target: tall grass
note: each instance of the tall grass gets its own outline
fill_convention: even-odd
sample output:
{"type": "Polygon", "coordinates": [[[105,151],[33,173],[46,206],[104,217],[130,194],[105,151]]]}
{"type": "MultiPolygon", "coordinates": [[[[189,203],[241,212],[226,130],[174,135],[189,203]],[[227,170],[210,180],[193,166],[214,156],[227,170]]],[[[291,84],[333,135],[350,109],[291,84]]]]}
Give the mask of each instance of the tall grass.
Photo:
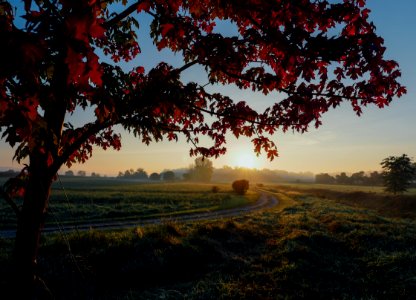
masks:
{"type": "MultiPolygon", "coordinates": [[[[273,209],[229,219],[189,223],[168,223],[158,226],[141,227],[131,230],[111,232],[90,231],[63,237],[59,235],[45,239],[40,254],[41,273],[56,297],[60,299],[414,299],[416,292],[416,222],[408,219],[389,218],[367,209],[344,204],[297,191],[280,191],[277,195],[281,205],[273,209]],[[72,248],[68,251],[67,239],[72,248]]],[[[3,292],[7,287],[7,276],[1,279],[3,292]]],[[[3,257],[0,266],[7,266],[7,259],[3,257]]]]}

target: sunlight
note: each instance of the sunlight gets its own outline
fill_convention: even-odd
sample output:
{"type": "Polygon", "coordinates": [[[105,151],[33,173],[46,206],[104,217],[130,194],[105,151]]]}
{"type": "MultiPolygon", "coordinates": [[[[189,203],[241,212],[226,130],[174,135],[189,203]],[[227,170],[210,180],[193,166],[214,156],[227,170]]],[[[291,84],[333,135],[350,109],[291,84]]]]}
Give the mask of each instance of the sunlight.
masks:
{"type": "Polygon", "coordinates": [[[234,159],[234,165],[237,167],[251,168],[255,168],[258,167],[257,157],[256,157],[254,153],[250,152],[241,152],[237,154],[236,155],[234,159]]]}

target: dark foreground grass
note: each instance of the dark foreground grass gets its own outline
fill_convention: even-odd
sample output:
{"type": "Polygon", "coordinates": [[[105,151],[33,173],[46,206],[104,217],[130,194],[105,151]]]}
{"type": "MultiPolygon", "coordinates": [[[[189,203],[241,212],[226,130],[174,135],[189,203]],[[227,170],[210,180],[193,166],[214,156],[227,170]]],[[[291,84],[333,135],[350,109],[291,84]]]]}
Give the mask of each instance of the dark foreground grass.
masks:
{"type": "MultiPolygon", "coordinates": [[[[384,218],[370,211],[312,197],[299,198],[290,204],[287,195],[280,194],[286,204],[273,210],[232,219],[190,224],[178,224],[172,223],[118,232],[103,232],[93,231],[65,236],[48,237],[43,243],[40,255],[40,271],[57,299],[303,299],[414,299],[416,292],[416,225],[413,221],[384,218]],[[69,253],[67,241],[72,248],[69,253]]],[[[2,299],[6,299],[11,271],[10,259],[4,250],[12,246],[9,241],[0,240],[1,252],[0,268],[2,299]]]]}

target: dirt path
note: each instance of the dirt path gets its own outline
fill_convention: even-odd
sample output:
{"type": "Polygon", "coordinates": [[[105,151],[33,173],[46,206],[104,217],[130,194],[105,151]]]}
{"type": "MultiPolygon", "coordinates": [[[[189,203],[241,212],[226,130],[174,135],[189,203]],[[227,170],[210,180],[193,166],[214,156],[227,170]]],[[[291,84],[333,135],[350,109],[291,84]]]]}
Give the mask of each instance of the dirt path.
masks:
{"type": "MultiPolygon", "coordinates": [[[[256,203],[251,205],[237,208],[215,211],[200,213],[181,215],[168,217],[147,219],[141,220],[120,221],[96,223],[89,223],[73,225],[53,226],[46,226],[43,231],[44,234],[61,232],[82,231],[93,229],[119,229],[154,224],[160,224],[167,221],[182,222],[204,220],[209,220],[233,217],[260,210],[271,208],[277,205],[278,201],[275,196],[264,191],[259,191],[260,196],[256,203]]],[[[15,230],[0,230],[0,238],[15,238],[15,230]]]]}

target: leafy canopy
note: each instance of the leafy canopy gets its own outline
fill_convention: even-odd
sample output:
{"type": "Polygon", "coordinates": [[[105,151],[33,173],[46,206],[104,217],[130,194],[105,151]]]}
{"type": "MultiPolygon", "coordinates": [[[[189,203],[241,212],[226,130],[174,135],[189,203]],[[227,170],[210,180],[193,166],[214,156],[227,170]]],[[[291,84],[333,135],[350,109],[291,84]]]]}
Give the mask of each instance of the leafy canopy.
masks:
{"type": "Polygon", "coordinates": [[[164,139],[176,140],[181,133],[191,145],[190,155],[217,156],[225,153],[226,135],[229,131],[236,137],[243,135],[251,138],[256,152],[265,151],[271,160],[278,154],[276,147],[269,137],[277,131],[293,130],[303,132],[311,125],[319,127],[323,113],[345,101],[350,103],[359,116],[363,105],[373,104],[382,107],[407,91],[397,80],[400,76],[397,63],[383,58],[385,50],[382,38],[375,33],[375,26],[369,20],[369,13],[364,0],[334,1],[297,0],[197,1],[161,0],[150,1],[50,0],[39,1],[25,0],[23,18],[16,16],[13,1],[0,0],[0,38],[2,45],[0,60],[0,129],[4,140],[12,146],[16,146],[15,158],[19,161],[27,157],[46,165],[52,175],[62,166],[85,161],[92,155],[93,146],[121,149],[120,136],[113,131],[114,125],[121,125],[147,144],[164,139]],[[263,111],[256,111],[243,101],[237,101],[219,93],[211,93],[198,82],[183,82],[180,75],[183,71],[197,65],[202,66],[211,84],[233,85],[265,94],[278,92],[277,100],[263,111]],[[138,65],[128,73],[115,64],[120,61],[135,61],[141,54],[141,37],[136,34],[144,14],[152,16],[151,37],[159,50],[169,49],[183,56],[184,66],[176,68],[163,61],[149,71],[138,65]],[[77,108],[92,109],[95,116],[86,125],[76,128],[67,119],[77,108]],[[216,23],[224,20],[236,27],[238,34],[226,36],[219,32],[216,23]],[[211,145],[202,147],[197,138],[206,134],[212,141],[211,145]],[[112,59],[113,63],[104,62],[103,55],[112,59]]]}
{"type": "Polygon", "coordinates": [[[399,156],[391,156],[384,159],[381,163],[383,169],[383,173],[382,173],[384,181],[385,190],[394,194],[399,194],[405,192],[408,188],[415,177],[416,173],[416,165],[412,163],[412,159],[405,154],[399,156]]]}

